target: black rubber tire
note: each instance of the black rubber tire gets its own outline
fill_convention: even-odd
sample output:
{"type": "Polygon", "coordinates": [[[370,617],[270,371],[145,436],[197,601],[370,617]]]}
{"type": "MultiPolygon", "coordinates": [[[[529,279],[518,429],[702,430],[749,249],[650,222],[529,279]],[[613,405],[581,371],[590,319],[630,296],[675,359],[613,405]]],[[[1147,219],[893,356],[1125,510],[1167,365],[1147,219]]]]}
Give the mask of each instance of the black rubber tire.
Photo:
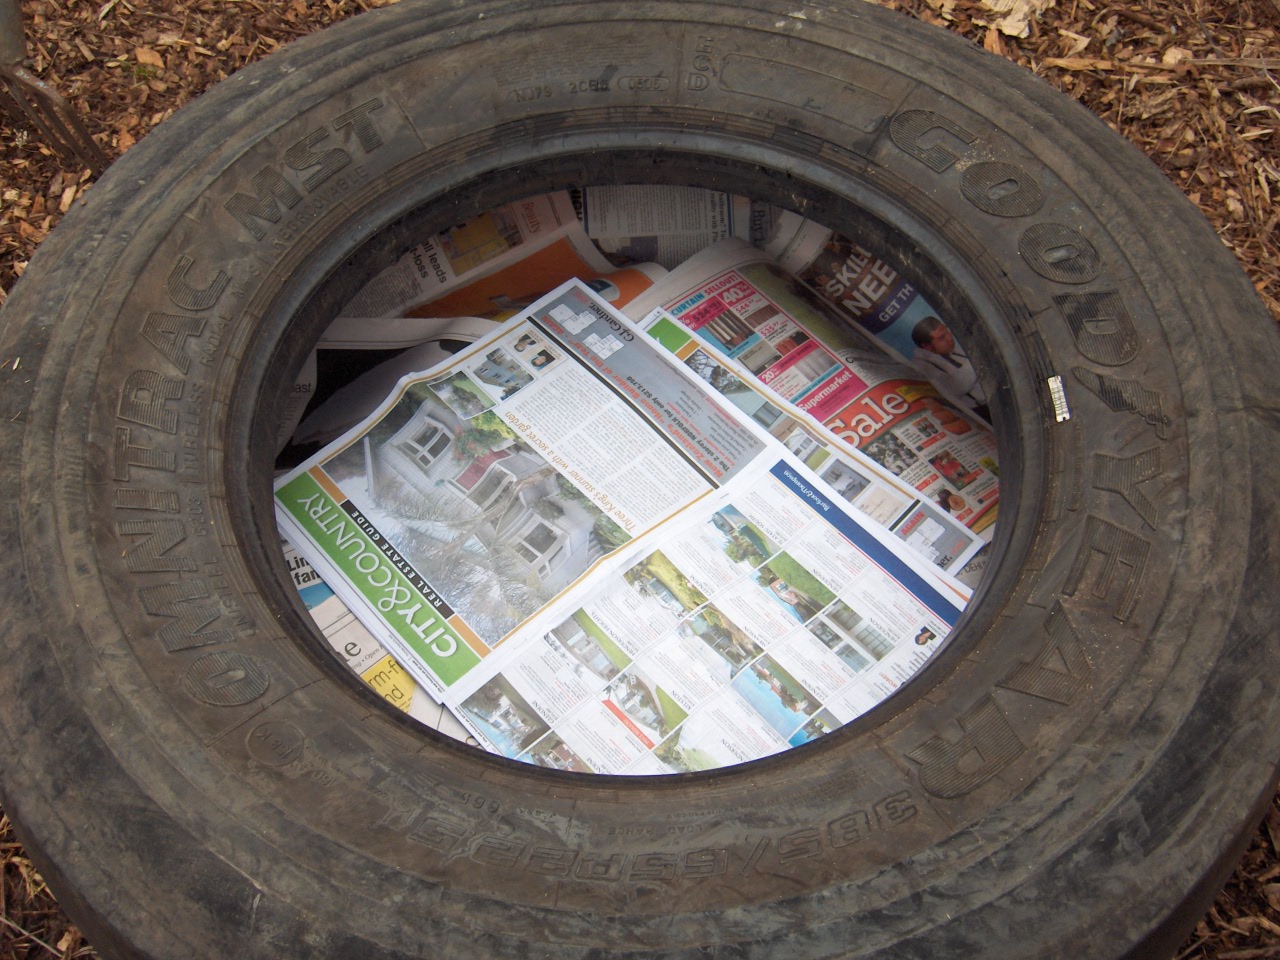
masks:
{"type": "Polygon", "coordinates": [[[4,309],[2,442],[6,489],[0,732],[1,800],[67,908],[105,957],[804,957],[1153,957],[1170,951],[1207,905],[1269,797],[1280,755],[1280,666],[1270,602],[1278,564],[1277,341],[1266,313],[1208,225],[1143,158],[1075,104],[967,43],[865,4],[542,2],[399,3],[305,40],[224,83],[128,152],[39,252],[4,309]],[[507,762],[422,733],[381,705],[324,653],[273,550],[269,437],[284,390],[331,308],[423,232],[523,195],[580,183],[687,182],[779,201],[892,252],[982,357],[1005,466],[998,561],[947,649],[904,691],[845,729],[796,752],[714,774],[636,780],[561,774],[507,762]]]}

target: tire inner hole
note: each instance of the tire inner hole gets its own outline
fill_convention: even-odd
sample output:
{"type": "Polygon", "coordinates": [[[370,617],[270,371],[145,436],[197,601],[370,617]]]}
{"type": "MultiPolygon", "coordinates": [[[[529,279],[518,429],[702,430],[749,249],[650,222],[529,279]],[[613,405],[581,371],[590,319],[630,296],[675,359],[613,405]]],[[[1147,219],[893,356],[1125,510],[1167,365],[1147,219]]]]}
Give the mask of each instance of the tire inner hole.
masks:
{"type": "Polygon", "coordinates": [[[654,345],[801,461],[828,496],[959,611],[979,587],[994,546],[1001,462],[981,362],[976,365],[929,279],[943,271],[865,236],[848,236],[779,206],[714,190],[659,184],[593,187],[540,194],[464,218],[364,277],[297,376],[292,409],[277,434],[276,478],[313,461],[333,482],[457,616],[496,637],[586,577],[599,587],[583,605],[521,644],[519,656],[496,646],[503,668],[448,708],[405,646],[371,632],[296,549],[285,547],[293,583],[335,660],[387,704],[428,729],[523,762],[579,773],[669,774],[709,770],[804,746],[854,722],[916,679],[948,640],[951,624],[868,578],[820,564],[819,541],[859,549],[819,519],[779,536],[781,511],[747,489],[678,535],[657,531],[618,571],[587,576],[601,560],[636,546],[581,485],[582,472],[553,464],[498,415],[523,390],[564,362],[562,345],[514,340],[477,353],[475,343],[572,275],[637,321],[636,304],[659,303],[688,343],[654,345]],[[403,373],[452,364],[406,392],[359,441],[347,436],[383,403],[403,373]],[[552,247],[572,251],[528,282],[529,262],[545,262],[552,247]]]}

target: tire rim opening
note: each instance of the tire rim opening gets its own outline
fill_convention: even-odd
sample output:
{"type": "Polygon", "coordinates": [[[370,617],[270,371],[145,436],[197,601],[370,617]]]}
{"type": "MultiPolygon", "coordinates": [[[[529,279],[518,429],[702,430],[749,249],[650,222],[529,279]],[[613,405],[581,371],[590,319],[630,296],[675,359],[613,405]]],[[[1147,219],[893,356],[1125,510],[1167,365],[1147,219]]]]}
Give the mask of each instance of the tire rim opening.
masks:
{"type": "MultiPolygon", "coordinates": [[[[814,681],[759,637],[760,624],[741,629],[702,590],[690,601],[666,568],[622,577],[645,602],[681,607],[672,642],[702,643],[724,661],[726,697],[736,693],[735,706],[755,711],[773,744],[738,760],[710,758],[694,744],[680,750],[678,733],[694,715],[612,640],[609,631],[579,609],[546,636],[568,670],[599,684],[605,704],[632,733],[638,725],[663,765],[631,772],[674,773],[711,769],[836,739],[829,734],[853,735],[925,691],[929,675],[964,653],[962,638],[993,578],[982,574],[991,557],[1003,557],[1010,523],[964,522],[976,513],[964,491],[984,477],[1000,487],[999,498],[1015,503],[1020,480],[1016,470],[1000,477],[999,463],[1018,463],[1017,436],[1002,426],[1014,418],[994,400],[1005,362],[974,295],[983,285],[953,268],[963,261],[897,228],[872,206],[791,182],[783,197],[767,171],[745,167],[720,182],[699,183],[687,166],[671,162],[654,181],[667,185],[683,175],[690,190],[745,193],[753,180],[756,210],[776,203],[773,212],[833,225],[808,264],[797,269],[809,305],[844,323],[843,335],[866,344],[865,328],[891,330],[886,340],[906,374],[922,385],[930,362],[959,359],[979,379],[970,398],[926,388],[898,415],[870,430],[870,450],[881,471],[906,477],[899,485],[924,487],[898,506],[861,503],[863,511],[895,531],[902,547],[914,540],[919,561],[937,560],[939,532],[976,534],[986,544],[969,563],[935,565],[953,575],[963,567],[973,599],[952,631],[922,628],[907,637],[887,635],[874,614],[822,582],[830,573],[805,581],[803,566],[779,549],[765,560],[781,560],[782,575],[766,562],[755,568],[759,596],[794,620],[794,634],[809,643],[826,668],[850,680],[845,700],[813,693],[814,681]],[[998,453],[979,464],[959,433],[997,437],[998,453]],[[930,457],[928,442],[934,437],[943,454],[930,457]],[[851,309],[863,312],[862,330],[850,315],[851,309]]],[[[409,264],[421,275],[430,263],[417,239],[442,235],[459,239],[448,252],[463,270],[467,259],[484,260],[484,243],[499,254],[529,240],[507,218],[493,213],[529,201],[528,183],[544,181],[532,200],[585,181],[565,176],[562,162],[534,168],[537,175],[492,177],[402,214],[343,258],[295,302],[293,347],[277,350],[276,371],[259,400],[275,397],[265,408],[279,410],[282,388],[302,366],[299,340],[312,345],[335,317],[347,315],[388,267],[409,264]]],[[[560,770],[596,772],[503,676],[471,696],[461,711],[471,728],[459,724],[391,655],[358,626],[318,644],[345,680],[427,726],[477,746],[476,728],[488,734],[489,746],[521,760],[560,770]]],[[[456,467],[467,493],[512,486],[512,473],[500,461],[530,452],[510,436],[491,436],[456,467]]],[[[379,441],[404,453],[415,444],[419,462],[429,464],[457,449],[464,427],[423,414],[421,425],[402,423],[379,441]]],[[[561,475],[558,493],[541,499],[515,546],[532,568],[555,549],[554,534],[532,543],[582,500],[561,475]]],[[[400,351],[320,352],[321,393],[309,405],[303,424],[335,391],[400,351]]],[[[425,320],[421,347],[408,352],[442,358],[461,353],[496,320],[425,320]]],[[[328,626],[340,601],[294,562],[295,608],[305,606],[320,618],[313,635],[328,626]]],[[[734,527],[721,511],[715,519],[727,551],[771,551],[749,520],[734,527]]],[[[832,460],[816,472],[856,508],[867,485],[832,460]]],[[[318,447],[314,439],[309,446],[284,445],[276,469],[294,466],[318,447]]],[[[816,429],[806,437],[777,432],[777,437],[803,457],[805,441],[824,436],[816,429]]],[[[703,331],[700,354],[723,355],[724,340],[703,331]]],[[[592,286],[607,293],[617,291],[608,276],[593,276],[592,286]]],[[[364,443],[359,455],[367,469],[375,469],[372,446],[364,443]]],[[[837,353],[848,341],[811,347],[837,353]]],[[[468,396],[450,391],[455,413],[468,396]]],[[[769,238],[759,232],[748,238],[763,248],[769,238]]],[[[641,182],[635,175],[617,178],[623,185],[641,182]]],[[[615,251],[614,267],[626,256],[615,251]]]]}

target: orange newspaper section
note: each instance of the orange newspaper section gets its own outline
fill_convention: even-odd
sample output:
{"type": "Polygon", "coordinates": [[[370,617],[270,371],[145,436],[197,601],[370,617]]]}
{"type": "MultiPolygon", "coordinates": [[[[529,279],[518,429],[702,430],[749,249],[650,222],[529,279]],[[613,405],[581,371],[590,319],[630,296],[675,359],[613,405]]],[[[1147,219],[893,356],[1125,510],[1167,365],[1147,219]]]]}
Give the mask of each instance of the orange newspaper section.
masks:
{"type": "Polygon", "coordinates": [[[590,280],[602,275],[579,255],[573,243],[566,237],[491,275],[472,281],[463,288],[406,312],[406,316],[426,318],[449,318],[463,316],[486,316],[537,297],[566,281],[575,278],[590,280]]]}

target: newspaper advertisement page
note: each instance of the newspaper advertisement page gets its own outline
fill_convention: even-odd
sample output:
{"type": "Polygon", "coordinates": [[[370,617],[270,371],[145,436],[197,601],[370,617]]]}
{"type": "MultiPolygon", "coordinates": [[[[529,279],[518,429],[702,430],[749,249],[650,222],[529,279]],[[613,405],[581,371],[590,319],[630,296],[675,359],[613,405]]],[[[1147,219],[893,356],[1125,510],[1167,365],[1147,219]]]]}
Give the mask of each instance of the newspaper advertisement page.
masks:
{"type": "Polygon", "coordinates": [[[581,216],[587,234],[607,256],[634,261],[653,261],[671,270],[712,243],[731,237],[750,239],[752,205],[748,199],[723,192],[673,185],[625,185],[589,187],[573,192],[573,199],[580,204],[581,216]]]}
{"type": "Polygon", "coordinates": [[[706,401],[695,381],[671,375],[671,365],[643,334],[636,333],[581,284],[573,283],[550,296],[488,337],[422,376],[406,378],[371,418],[276,482],[277,511],[282,530],[347,603],[431,690],[444,691],[467,674],[525,621],[636,539],[726,483],[762,450],[762,442],[723,405],[706,401]]]}
{"type": "Polygon", "coordinates": [[[294,584],[305,606],[331,647],[354,673],[387,702],[419,722],[448,736],[475,744],[475,740],[447,708],[418,685],[412,678],[373,636],[325,582],[310,563],[286,541],[282,543],[283,555],[294,584]]]}
{"type": "Polygon", "coordinates": [[[664,310],[656,310],[639,325],[708,385],[792,451],[803,455],[805,463],[841,497],[901,540],[918,555],[941,570],[956,574],[983,547],[983,540],[939,506],[921,498],[917,490],[855,448],[843,442],[827,430],[773,402],[765,388],[732,367],[664,310]]]}
{"type": "MultiPolygon", "coordinates": [[[[709,768],[756,759],[827,733],[885,699],[920,668],[954,625],[969,594],[961,585],[911,559],[902,542],[870,525],[763,428],[738,410],[737,417],[766,447],[716,491],[640,542],[620,566],[601,572],[502,647],[444,695],[460,719],[491,749],[518,760],[582,772],[656,774],[709,768]]],[[[688,367],[671,370],[700,391],[704,404],[716,396],[688,367]]]]}
{"type": "Polygon", "coordinates": [[[976,590],[984,577],[993,551],[992,544],[988,543],[977,552],[955,575],[960,582],[971,590],[976,590]]]}
{"type": "Polygon", "coordinates": [[[491,315],[532,300],[572,277],[592,278],[615,270],[586,236],[566,191],[517,202],[466,220],[416,246],[364,285],[320,339],[319,347],[385,349],[413,346],[423,341],[423,318],[491,315]]]}
{"type": "Polygon", "coordinates": [[[658,773],[752,760],[834,729],[891,693],[925,662],[957,620],[968,594],[959,584],[912,558],[901,541],[867,523],[798,458],[580,285],[571,283],[479,344],[419,378],[406,378],[375,417],[277,483],[277,505],[282,529],[376,637],[490,749],[534,763],[604,772],[658,773]]]}
{"type": "Polygon", "coordinates": [[[780,218],[765,250],[783,267],[814,287],[836,310],[876,340],[891,355],[910,365],[917,375],[929,380],[947,400],[990,424],[988,401],[967,352],[930,302],[889,263],[857,244],[789,211],[780,218]]]}
{"type": "Polygon", "coordinates": [[[531,763],[583,772],[622,774],[661,774],[708,769],[752,760],[807,742],[843,725],[889,696],[922,666],[956,622],[964,602],[950,584],[944,586],[901,556],[901,545],[887,543],[780,445],[710,499],[691,509],[677,528],[662,530],[626,568],[600,577],[567,615],[540,620],[538,630],[505,647],[446,696],[460,719],[496,752],[531,763]]]}
{"type": "Polygon", "coordinates": [[[929,384],[844,321],[823,298],[751,246],[730,239],[704,251],[629,305],[625,312],[634,319],[662,306],[704,342],[789,405],[803,413],[916,489],[938,509],[947,513],[973,531],[989,538],[999,499],[997,450],[994,436],[987,426],[966,416],[929,384]]]}

